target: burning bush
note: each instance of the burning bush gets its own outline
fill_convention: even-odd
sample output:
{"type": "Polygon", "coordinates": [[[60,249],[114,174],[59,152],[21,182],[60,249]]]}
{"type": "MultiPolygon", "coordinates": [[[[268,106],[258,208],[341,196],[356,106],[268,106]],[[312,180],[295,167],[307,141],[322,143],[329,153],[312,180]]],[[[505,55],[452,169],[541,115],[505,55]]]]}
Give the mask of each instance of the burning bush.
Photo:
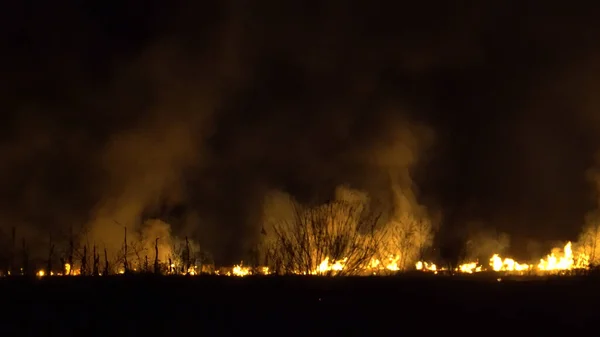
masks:
{"type": "Polygon", "coordinates": [[[355,199],[353,200],[338,200],[316,207],[304,207],[296,202],[290,200],[293,213],[292,218],[268,224],[266,231],[267,238],[264,247],[268,266],[275,272],[280,274],[333,275],[351,275],[361,273],[377,255],[380,250],[384,235],[377,228],[379,215],[369,210],[364,200],[355,199]]]}

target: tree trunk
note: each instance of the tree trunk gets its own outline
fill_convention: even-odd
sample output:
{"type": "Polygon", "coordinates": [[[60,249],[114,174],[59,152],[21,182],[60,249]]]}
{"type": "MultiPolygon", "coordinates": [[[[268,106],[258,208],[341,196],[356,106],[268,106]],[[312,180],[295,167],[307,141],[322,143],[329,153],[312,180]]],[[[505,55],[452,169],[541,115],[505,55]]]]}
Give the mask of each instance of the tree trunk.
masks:
{"type": "Polygon", "coordinates": [[[109,276],[109,264],[108,259],[107,250],[108,249],[104,248],[104,252],[105,264],[103,274],[105,276],[109,276]]]}
{"type": "Polygon", "coordinates": [[[127,257],[128,253],[127,236],[127,227],[125,227],[124,232],[124,260],[123,265],[124,269],[124,273],[128,273],[128,262],[127,257]]]}
{"type": "Polygon", "coordinates": [[[159,274],[160,273],[159,262],[159,258],[158,260],[159,253],[158,244],[159,238],[156,238],[155,243],[155,251],[154,268],[154,272],[155,274],[159,274]]]}

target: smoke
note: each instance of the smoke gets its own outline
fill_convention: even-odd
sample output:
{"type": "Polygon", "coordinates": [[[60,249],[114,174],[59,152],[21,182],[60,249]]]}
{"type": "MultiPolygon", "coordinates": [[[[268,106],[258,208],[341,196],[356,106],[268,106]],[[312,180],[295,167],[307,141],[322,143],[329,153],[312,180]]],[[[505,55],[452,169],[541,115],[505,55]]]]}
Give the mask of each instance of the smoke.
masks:
{"type": "MultiPolygon", "coordinates": [[[[242,80],[245,73],[238,66],[233,56],[237,51],[230,46],[240,36],[234,17],[228,17],[218,26],[220,30],[215,37],[215,50],[197,54],[181,49],[181,41],[166,39],[150,47],[124,71],[115,89],[117,95],[125,95],[129,92],[131,83],[140,85],[140,78],[148,81],[143,88],[151,101],[141,104],[145,110],[135,124],[118,132],[111,133],[100,152],[99,160],[104,176],[100,197],[93,208],[87,226],[87,241],[92,240],[115,252],[121,248],[124,226],[134,231],[158,234],[164,248],[173,244],[172,228],[165,228],[166,223],[162,221],[147,221],[147,218],[158,217],[168,220],[170,211],[180,205],[186,205],[191,197],[188,187],[190,176],[206,167],[209,154],[202,145],[212,131],[214,115],[224,104],[226,90],[234,89],[242,80]]],[[[199,224],[195,210],[188,209],[173,220],[178,235],[195,235],[199,224]]]]}
{"type": "MultiPolygon", "coordinates": [[[[70,228],[84,228],[85,240],[116,252],[121,248],[124,225],[132,233],[144,229],[147,218],[161,219],[171,225],[171,236],[190,235],[222,263],[236,263],[259,238],[263,199],[268,191],[281,190],[304,203],[318,204],[333,197],[337,186],[347,185],[368,195],[372,202],[383,204],[387,218],[403,213],[421,213],[411,171],[433,139],[433,132],[409,116],[420,108],[402,98],[411,92],[390,92],[394,86],[381,74],[389,64],[394,73],[443,67],[454,62],[436,57],[413,66],[420,45],[409,46],[406,52],[385,53],[389,47],[384,43],[372,44],[366,30],[356,42],[348,40],[355,26],[353,16],[334,8],[323,8],[330,16],[311,23],[312,27],[288,24],[302,21],[295,9],[282,16],[280,11],[249,11],[232,3],[215,4],[197,29],[189,28],[199,20],[186,9],[179,12],[178,20],[160,23],[165,30],[128,46],[110,45],[112,37],[87,26],[72,43],[100,44],[98,59],[88,65],[84,55],[73,54],[74,62],[62,65],[64,82],[58,82],[55,71],[44,73],[50,84],[64,89],[55,101],[41,100],[27,106],[18,101],[19,110],[30,114],[14,122],[15,135],[4,135],[11,140],[3,145],[3,186],[20,193],[4,204],[7,210],[5,218],[13,224],[29,223],[45,239],[45,232],[58,231],[64,237],[70,228]],[[55,118],[42,117],[51,110],[55,118]],[[335,19],[344,24],[330,24],[335,19]]],[[[464,34],[453,30],[449,36],[464,34]]]]}
{"type": "Polygon", "coordinates": [[[103,161],[108,176],[105,194],[92,213],[92,219],[89,225],[89,234],[93,240],[114,251],[120,247],[123,232],[122,225],[135,229],[143,222],[142,215],[148,210],[158,209],[164,205],[175,205],[185,198],[182,177],[186,169],[192,168],[197,157],[197,149],[188,130],[183,126],[162,124],[158,127],[135,132],[130,131],[123,135],[117,135],[108,143],[103,161]]]}
{"type": "Polygon", "coordinates": [[[468,8],[454,4],[406,4],[402,10],[390,10],[377,2],[361,6],[336,2],[312,5],[267,1],[255,6],[232,1],[219,1],[149,9],[142,22],[129,22],[134,15],[113,16],[63,8],[60,31],[51,30],[44,10],[10,30],[21,34],[28,44],[6,45],[0,66],[4,77],[0,93],[13,118],[6,118],[0,144],[0,220],[4,234],[14,225],[33,247],[46,245],[50,231],[63,238],[70,227],[87,229],[87,240],[118,251],[126,225],[132,232],[153,227],[146,219],[160,219],[171,227],[156,234],[180,238],[188,235],[225,264],[237,263],[259,239],[263,216],[279,217],[289,211],[284,201],[263,204],[266,198],[290,198],[310,207],[335,199],[337,187],[346,186],[367,196],[371,205],[383,209],[383,223],[403,223],[407,219],[427,219],[433,232],[443,228],[453,234],[472,219],[484,219],[486,225],[511,234],[513,248],[520,237],[563,238],[577,233],[577,226],[566,226],[591,208],[586,202],[588,187],[580,174],[593,165],[590,154],[600,148],[597,129],[597,55],[590,52],[596,44],[597,21],[590,11],[574,13],[572,25],[556,26],[551,6],[537,9],[535,17],[508,4],[479,3],[468,8]]]}
{"type": "MultiPolygon", "coordinates": [[[[331,177],[331,179],[339,179],[344,183],[335,188],[332,200],[357,203],[367,208],[372,212],[381,212],[379,230],[385,233],[378,257],[401,256],[401,268],[408,266],[423,257],[424,250],[431,246],[434,232],[437,225],[429,215],[427,208],[419,203],[410,170],[417,165],[419,156],[433,141],[432,131],[421,125],[404,121],[401,124],[390,121],[380,128],[381,140],[370,146],[368,152],[356,151],[347,155],[345,160],[363,165],[363,176],[346,177],[346,181],[341,180],[342,177],[331,177]],[[359,186],[363,189],[348,187],[359,186]]],[[[298,201],[285,192],[274,190],[267,194],[263,206],[263,222],[266,226],[266,243],[276,240],[270,227],[284,223],[292,223],[297,211],[292,205],[298,201]]],[[[303,205],[307,207],[318,207],[322,204],[312,202],[303,205]]]]}
{"type": "Polygon", "coordinates": [[[466,243],[466,252],[465,261],[481,261],[483,265],[487,265],[489,258],[494,254],[498,254],[502,256],[510,247],[510,237],[505,233],[501,233],[493,229],[487,228],[483,223],[470,223],[468,226],[469,230],[468,239],[466,243]]]}

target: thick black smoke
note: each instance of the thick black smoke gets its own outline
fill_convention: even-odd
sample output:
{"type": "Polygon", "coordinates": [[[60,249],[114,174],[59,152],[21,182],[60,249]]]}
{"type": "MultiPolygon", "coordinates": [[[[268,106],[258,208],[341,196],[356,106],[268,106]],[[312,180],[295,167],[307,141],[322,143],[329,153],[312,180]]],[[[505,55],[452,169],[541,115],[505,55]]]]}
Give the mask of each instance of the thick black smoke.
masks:
{"type": "Polygon", "coordinates": [[[118,223],[129,224],[154,216],[168,219],[175,231],[192,235],[223,262],[237,261],[257,236],[264,196],[273,189],[287,192],[304,202],[320,202],[332,197],[336,186],[347,184],[391,205],[395,187],[410,191],[414,200],[443,215],[438,243],[450,256],[465,236],[465,223],[476,221],[510,234],[513,247],[521,240],[567,239],[576,236],[585,213],[596,205],[585,175],[598,148],[596,98],[598,69],[596,8],[573,8],[531,1],[478,3],[470,6],[446,2],[390,6],[376,1],[358,6],[343,2],[263,1],[260,5],[234,1],[172,2],[167,8],[151,2],[139,5],[126,1],[118,5],[79,6],[50,3],[28,8],[20,6],[3,11],[4,53],[0,56],[1,92],[4,111],[0,171],[2,229],[15,225],[37,238],[75,226],[88,225],[104,245],[122,234],[118,223]]]}

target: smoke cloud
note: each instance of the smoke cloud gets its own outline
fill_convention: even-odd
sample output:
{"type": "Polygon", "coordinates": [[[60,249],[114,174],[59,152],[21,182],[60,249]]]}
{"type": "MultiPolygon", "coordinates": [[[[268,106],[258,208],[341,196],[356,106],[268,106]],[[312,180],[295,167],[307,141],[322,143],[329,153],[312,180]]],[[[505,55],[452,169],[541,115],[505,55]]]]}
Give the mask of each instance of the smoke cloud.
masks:
{"type": "Polygon", "coordinates": [[[175,238],[190,237],[223,264],[237,263],[259,240],[266,207],[268,216],[286,211],[284,206],[262,205],[272,193],[289,196],[304,205],[319,205],[334,199],[337,186],[346,186],[368,196],[370,202],[383,206],[386,224],[407,215],[428,219],[441,247],[456,239],[463,247],[468,237],[465,225],[477,219],[499,232],[511,233],[511,250],[533,241],[576,239],[584,215],[597,206],[583,172],[594,166],[593,155],[600,147],[597,129],[597,54],[599,26],[593,8],[573,7],[567,17],[565,7],[524,1],[518,5],[481,2],[471,7],[443,2],[435,6],[413,3],[390,9],[377,2],[357,5],[336,1],[320,4],[268,1],[253,5],[232,1],[215,1],[198,4],[175,2],[165,8],[150,4],[142,16],[127,6],[88,8],[41,6],[32,12],[18,6],[3,21],[6,37],[0,40],[6,52],[0,56],[0,96],[7,114],[0,133],[0,228],[5,238],[13,227],[43,254],[50,236],[64,241],[71,228],[85,234],[85,239],[117,251],[122,243],[123,226],[175,238]],[[168,223],[170,230],[153,229],[151,219],[168,223]]]}

